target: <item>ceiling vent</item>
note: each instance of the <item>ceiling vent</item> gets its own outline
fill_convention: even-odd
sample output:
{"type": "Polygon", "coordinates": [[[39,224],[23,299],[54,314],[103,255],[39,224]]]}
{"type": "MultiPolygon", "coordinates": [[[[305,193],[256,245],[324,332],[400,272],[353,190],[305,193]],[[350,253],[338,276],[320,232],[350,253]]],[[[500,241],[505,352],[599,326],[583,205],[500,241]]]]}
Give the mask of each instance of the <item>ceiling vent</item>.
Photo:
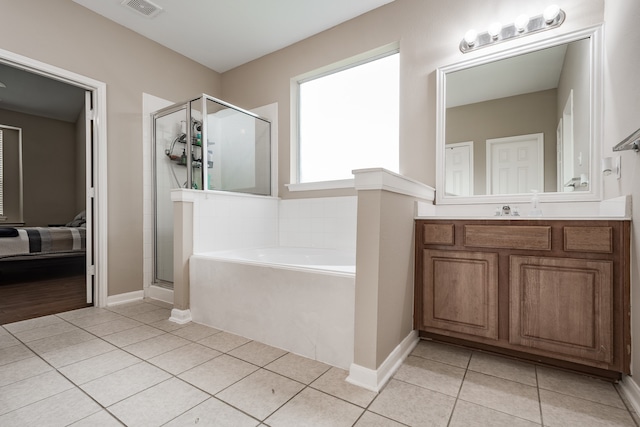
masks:
{"type": "Polygon", "coordinates": [[[121,5],[142,15],[148,18],[153,18],[163,11],[161,7],[147,0],[125,0],[121,2],[121,5]]]}

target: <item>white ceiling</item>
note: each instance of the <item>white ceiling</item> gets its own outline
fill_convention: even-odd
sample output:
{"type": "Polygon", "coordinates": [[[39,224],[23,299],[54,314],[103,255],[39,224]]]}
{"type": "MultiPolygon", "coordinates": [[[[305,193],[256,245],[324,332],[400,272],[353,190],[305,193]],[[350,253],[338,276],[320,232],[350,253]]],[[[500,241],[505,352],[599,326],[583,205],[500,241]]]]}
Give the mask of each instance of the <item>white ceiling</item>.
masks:
{"type": "Polygon", "coordinates": [[[164,10],[152,19],[122,5],[123,0],[72,0],[77,3],[111,20],[221,73],[295,43],[393,1],[389,0],[148,0],[164,10]]]}

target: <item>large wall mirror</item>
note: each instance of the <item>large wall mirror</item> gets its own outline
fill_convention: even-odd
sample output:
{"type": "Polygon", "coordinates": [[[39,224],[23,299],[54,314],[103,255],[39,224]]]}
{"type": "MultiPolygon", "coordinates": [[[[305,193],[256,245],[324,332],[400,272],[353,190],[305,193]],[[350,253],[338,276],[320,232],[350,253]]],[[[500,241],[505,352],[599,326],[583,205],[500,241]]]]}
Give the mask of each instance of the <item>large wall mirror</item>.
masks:
{"type": "Polygon", "coordinates": [[[602,110],[602,34],[598,26],[438,69],[437,168],[436,203],[447,204],[520,202],[529,200],[532,190],[538,191],[542,201],[572,201],[599,200],[601,192],[601,175],[599,171],[602,110]]]}

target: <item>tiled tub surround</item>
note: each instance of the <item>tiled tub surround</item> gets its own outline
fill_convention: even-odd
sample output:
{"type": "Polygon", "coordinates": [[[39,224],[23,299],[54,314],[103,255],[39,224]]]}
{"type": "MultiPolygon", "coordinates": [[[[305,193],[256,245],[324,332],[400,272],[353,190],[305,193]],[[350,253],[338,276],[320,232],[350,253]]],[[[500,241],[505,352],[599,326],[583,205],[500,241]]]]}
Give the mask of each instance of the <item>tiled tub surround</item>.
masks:
{"type": "Polygon", "coordinates": [[[194,253],[236,249],[282,246],[289,247],[310,247],[330,249],[356,249],[356,238],[357,199],[355,196],[282,200],[272,197],[257,196],[238,193],[199,191],[190,191],[189,195],[194,198],[194,253]]]}
{"type": "Polygon", "coordinates": [[[355,290],[355,254],[357,197],[339,197],[312,199],[278,200],[274,198],[235,194],[204,193],[195,195],[194,210],[194,254],[189,260],[190,292],[190,313],[193,321],[264,342],[332,365],[347,369],[353,361],[355,290]],[[309,248],[342,254],[351,252],[352,264],[350,268],[304,265],[293,267],[276,262],[256,262],[255,256],[242,262],[242,252],[247,248],[268,248],[273,257],[292,255],[302,258],[301,253],[309,248]]]}
{"type": "MultiPolygon", "coordinates": [[[[269,255],[284,258],[289,250],[290,261],[278,259],[278,263],[267,263],[259,257],[267,251],[242,250],[193,255],[190,260],[190,276],[191,314],[193,321],[256,340],[335,366],[348,369],[353,360],[355,293],[355,257],[343,257],[353,258],[351,266],[337,265],[286,265],[291,262],[305,261],[302,255],[306,252],[312,257],[316,252],[303,248],[276,248],[269,255]]],[[[341,264],[341,260],[332,261],[327,259],[328,264],[341,264]]],[[[333,251],[329,250],[328,259],[333,251]]]]}
{"type": "Polygon", "coordinates": [[[186,425],[221,426],[406,426],[634,426],[633,416],[618,393],[616,385],[587,377],[462,348],[422,340],[379,395],[344,382],[346,371],[234,335],[193,323],[180,325],[167,321],[169,308],[155,300],[105,308],[89,308],[6,325],[0,327],[0,425],[9,427],[33,425],[88,426],[182,426],[186,425]]]}

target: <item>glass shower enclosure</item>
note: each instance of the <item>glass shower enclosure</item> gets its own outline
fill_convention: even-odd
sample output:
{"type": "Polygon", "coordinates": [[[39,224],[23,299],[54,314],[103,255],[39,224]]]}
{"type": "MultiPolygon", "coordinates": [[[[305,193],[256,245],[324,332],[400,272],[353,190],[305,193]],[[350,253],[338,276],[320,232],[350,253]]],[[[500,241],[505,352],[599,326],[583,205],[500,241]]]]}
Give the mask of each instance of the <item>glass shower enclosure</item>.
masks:
{"type": "Polygon", "coordinates": [[[173,288],[173,208],[170,195],[172,190],[180,188],[235,192],[262,195],[271,195],[271,123],[255,114],[205,94],[197,98],[173,105],[153,113],[152,121],[153,175],[154,204],[153,283],[166,288],[173,288]]]}

